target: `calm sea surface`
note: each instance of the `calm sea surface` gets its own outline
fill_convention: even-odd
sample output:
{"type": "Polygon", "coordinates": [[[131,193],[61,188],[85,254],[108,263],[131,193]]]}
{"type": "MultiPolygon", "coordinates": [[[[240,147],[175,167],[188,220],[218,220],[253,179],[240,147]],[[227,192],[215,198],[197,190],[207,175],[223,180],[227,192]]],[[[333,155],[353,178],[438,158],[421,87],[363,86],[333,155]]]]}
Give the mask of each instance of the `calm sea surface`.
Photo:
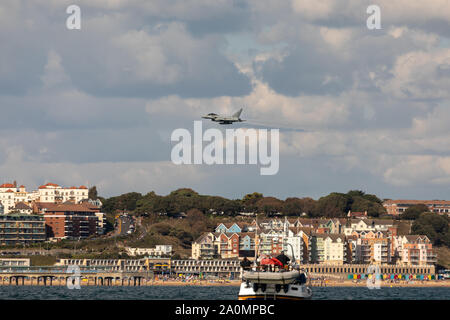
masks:
{"type": "MultiPolygon", "coordinates": [[[[165,286],[143,287],[83,287],[79,290],[71,290],[66,287],[44,287],[22,286],[15,287],[11,286],[0,286],[0,299],[17,299],[46,300],[50,299],[61,300],[73,300],[77,299],[88,300],[102,300],[106,299],[121,300],[148,300],[167,299],[171,300],[175,299],[184,300],[236,300],[239,288],[227,286],[222,287],[214,286],[207,287],[165,286]]],[[[384,288],[371,290],[364,287],[315,287],[313,290],[313,299],[324,300],[392,300],[401,299],[408,300],[421,299],[430,300],[441,299],[450,300],[450,288],[384,288]]]]}

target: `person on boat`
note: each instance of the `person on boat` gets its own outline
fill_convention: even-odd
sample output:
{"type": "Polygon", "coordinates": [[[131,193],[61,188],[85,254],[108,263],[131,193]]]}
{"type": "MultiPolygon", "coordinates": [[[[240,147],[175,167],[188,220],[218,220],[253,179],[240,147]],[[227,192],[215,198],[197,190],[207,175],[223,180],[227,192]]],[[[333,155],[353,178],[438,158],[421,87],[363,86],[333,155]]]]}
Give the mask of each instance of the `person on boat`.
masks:
{"type": "Polygon", "coordinates": [[[240,264],[244,271],[245,270],[250,270],[251,264],[251,262],[246,258],[248,257],[244,257],[244,258],[241,262],[240,264]]]}
{"type": "Polygon", "coordinates": [[[305,284],[306,282],[306,277],[304,273],[302,271],[297,278],[296,281],[298,283],[301,285],[305,284]]]}
{"type": "Polygon", "coordinates": [[[275,258],[283,264],[283,268],[285,266],[289,263],[290,259],[289,257],[284,254],[284,251],[282,251],[280,252],[282,253],[275,258]]]}

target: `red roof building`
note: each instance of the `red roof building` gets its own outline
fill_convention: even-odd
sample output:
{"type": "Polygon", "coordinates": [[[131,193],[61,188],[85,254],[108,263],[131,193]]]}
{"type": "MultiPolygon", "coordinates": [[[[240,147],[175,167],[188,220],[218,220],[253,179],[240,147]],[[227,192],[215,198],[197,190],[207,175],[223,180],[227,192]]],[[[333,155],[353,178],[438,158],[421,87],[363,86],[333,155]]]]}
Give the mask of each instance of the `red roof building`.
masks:
{"type": "Polygon", "coordinates": [[[34,211],[44,215],[46,227],[46,233],[48,238],[65,239],[65,238],[74,239],[86,238],[90,236],[94,236],[98,235],[98,218],[95,213],[98,211],[89,208],[83,204],[65,204],[45,203],[39,202],[34,204],[34,211]]]}

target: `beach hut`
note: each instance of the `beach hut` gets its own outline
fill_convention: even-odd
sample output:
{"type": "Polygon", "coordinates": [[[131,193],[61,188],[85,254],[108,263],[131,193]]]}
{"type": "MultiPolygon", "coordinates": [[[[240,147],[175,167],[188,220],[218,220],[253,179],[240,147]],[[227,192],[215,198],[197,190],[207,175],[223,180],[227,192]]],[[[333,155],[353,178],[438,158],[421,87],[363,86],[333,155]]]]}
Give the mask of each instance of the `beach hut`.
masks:
{"type": "Polygon", "coordinates": [[[349,274],[348,277],[349,280],[353,279],[353,274],[349,274]]]}
{"type": "Polygon", "coordinates": [[[361,279],[361,274],[358,274],[357,277],[357,279],[361,279]]]}
{"type": "Polygon", "coordinates": [[[353,279],[358,279],[358,278],[357,274],[354,274],[353,277],[353,279]]]}

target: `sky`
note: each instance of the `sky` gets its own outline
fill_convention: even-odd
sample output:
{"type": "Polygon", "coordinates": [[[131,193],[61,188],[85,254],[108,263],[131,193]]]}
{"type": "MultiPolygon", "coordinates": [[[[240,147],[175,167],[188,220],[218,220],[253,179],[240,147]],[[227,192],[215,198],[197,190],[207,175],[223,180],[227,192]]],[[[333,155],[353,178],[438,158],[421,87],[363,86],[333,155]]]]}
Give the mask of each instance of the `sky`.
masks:
{"type": "MultiPolygon", "coordinates": [[[[200,193],[236,198],[255,191],[283,199],[287,197],[320,197],[332,192],[345,192],[356,189],[391,199],[450,199],[450,3],[446,0],[415,1],[407,0],[379,0],[375,2],[356,0],[93,0],[1,0],[0,6],[0,182],[16,181],[31,190],[49,181],[63,185],[96,185],[101,196],[112,196],[131,191],[164,194],[181,187],[191,188],[200,193]],[[193,131],[193,122],[208,112],[231,114],[243,106],[244,124],[234,124],[232,128],[281,128],[279,171],[275,175],[261,176],[259,165],[174,165],[171,160],[171,133],[179,127],[193,131]],[[75,4],[81,8],[81,30],[68,30],[66,7],[75,4]],[[371,3],[380,6],[381,29],[369,30],[367,8],[371,3]]],[[[204,119],[203,128],[222,128],[204,119]]]]}

